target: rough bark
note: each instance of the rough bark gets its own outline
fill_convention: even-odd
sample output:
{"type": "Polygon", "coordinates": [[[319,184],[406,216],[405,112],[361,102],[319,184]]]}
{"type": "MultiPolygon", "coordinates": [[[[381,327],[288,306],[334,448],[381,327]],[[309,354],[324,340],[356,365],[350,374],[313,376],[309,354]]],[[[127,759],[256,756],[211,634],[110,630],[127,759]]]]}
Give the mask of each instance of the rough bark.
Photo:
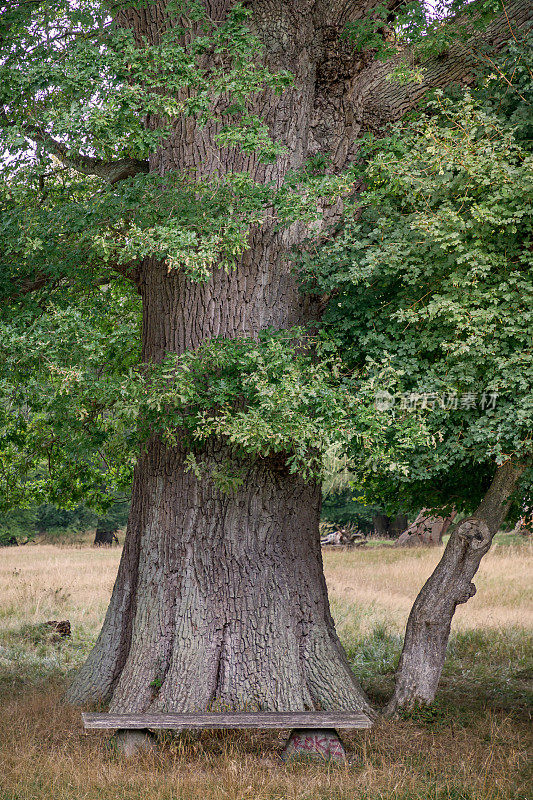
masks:
{"type": "Polygon", "coordinates": [[[353,86],[353,99],[357,120],[362,127],[379,130],[384,123],[398,120],[418,105],[429,90],[446,87],[453,83],[464,84],[472,83],[477,70],[482,66],[493,65],[489,57],[529,25],[533,17],[533,7],[529,0],[515,0],[506,6],[503,13],[495,18],[485,29],[472,30],[472,35],[465,39],[458,36],[447,51],[423,62],[417,62],[407,50],[400,51],[397,58],[390,61],[374,61],[365,72],[358,77],[353,86]],[[421,67],[421,80],[403,84],[388,80],[388,74],[402,61],[406,61],[414,67],[421,67]]]}
{"type": "MultiPolygon", "coordinates": [[[[233,453],[221,442],[212,442],[199,456],[202,475],[187,471],[181,447],[166,447],[154,436],[137,466],[125,549],[108,614],[95,649],[66,696],[76,702],[111,698],[111,711],[198,711],[213,707],[280,711],[315,709],[371,711],[352,674],[336,634],[329,609],[319,542],[320,487],[288,473],[283,460],[249,459],[238,464],[243,483],[228,494],[217,488],[216,474],[235,462],[233,453]]],[[[250,232],[249,249],[233,272],[216,271],[206,284],[192,283],[185,275],[148,259],[135,274],[143,302],[143,359],[158,362],[168,353],[180,353],[214,337],[250,336],[267,327],[286,328],[316,317],[316,307],[300,294],[286,257],[289,248],[303,239],[308,231],[298,224],[283,232],[268,223],[250,232]]],[[[301,165],[308,154],[309,132],[315,100],[316,60],[325,47],[318,37],[312,2],[285,2],[257,3],[253,23],[265,42],[270,66],[290,69],[296,76],[295,87],[280,96],[266,94],[257,100],[275,139],[287,145],[287,154],[274,165],[263,165],[237,151],[221,151],[214,141],[218,123],[199,128],[192,119],[177,119],[173,135],[150,160],[151,169],[163,174],[170,169],[195,169],[199,176],[244,169],[260,180],[281,181],[287,170],[301,165]]],[[[155,36],[168,21],[160,4],[129,12],[125,18],[139,36],[155,36]]],[[[211,16],[224,15],[228,3],[209,3],[211,16]]]]}
{"type": "Polygon", "coordinates": [[[123,562],[108,615],[98,644],[67,697],[72,701],[94,700],[112,693],[111,711],[197,711],[212,707],[273,710],[342,709],[368,709],[368,704],[357,686],[336,635],[328,606],[317,527],[320,502],[320,488],[288,474],[278,463],[252,462],[240,465],[245,472],[242,486],[230,495],[219,490],[211,476],[226,465],[229,455],[219,444],[203,455],[205,473],[199,478],[184,468],[183,453],[153,440],[144,456],[141,468],[144,486],[127,535],[139,540],[137,577],[125,584],[122,577],[132,571],[123,562]]]}
{"type": "Polygon", "coordinates": [[[409,708],[419,704],[429,704],[434,700],[443,667],[452,619],[457,605],[468,601],[475,593],[476,589],[472,581],[483,557],[490,547],[494,536],[507,515],[512,494],[524,468],[509,461],[498,468],[491,485],[473,517],[463,520],[451,535],[441,560],[417,597],[408,619],[404,643],[396,677],[396,685],[394,694],[385,712],[393,715],[399,708],[409,708]]]}
{"type": "Polygon", "coordinates": [[[399,537],[395,543],[396,547],[437,546],[441,544],[444,535],[448,530],[456,515],[456,511],[454,511],[447,517],[435,516],[427,509],[422,509],[414,521],[399,537]]]}

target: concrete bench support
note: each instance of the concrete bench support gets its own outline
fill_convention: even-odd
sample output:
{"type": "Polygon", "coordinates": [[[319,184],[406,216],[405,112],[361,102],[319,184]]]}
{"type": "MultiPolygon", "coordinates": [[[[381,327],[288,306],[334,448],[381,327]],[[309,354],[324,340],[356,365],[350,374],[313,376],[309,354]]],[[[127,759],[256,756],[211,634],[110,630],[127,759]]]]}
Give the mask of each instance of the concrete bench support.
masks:
{"type": "Polygon", "coordinates": [[[155,735],[147,729],[130,730],[128,729],[118,729],[113,735],[111,742],[111,746],[115,748],[120,754],[128,758],[140,754],[153,752],[157,752],[157,740],[155,735]]]}
{"type": "Polygon", "coordinates": [[[295,760],[332,761],[340,763],[346,760],[346,752],[342,742],[335,729],[294,729],[291,734],[287,743],[280,755],[283,761],[295,760]]]}

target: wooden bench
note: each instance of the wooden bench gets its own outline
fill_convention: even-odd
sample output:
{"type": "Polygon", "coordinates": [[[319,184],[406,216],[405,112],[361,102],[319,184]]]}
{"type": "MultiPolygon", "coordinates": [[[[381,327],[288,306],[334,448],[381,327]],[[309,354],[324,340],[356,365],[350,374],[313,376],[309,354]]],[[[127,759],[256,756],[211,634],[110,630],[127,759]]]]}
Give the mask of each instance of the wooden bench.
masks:
{"type": "Polygon", "coordinates": [[[100,713],[82,713],[85,729],[111,729],[116,731],[114,741],[117,749],[125,755],[130,756],[140,751],[149,751],[155,747],[153,730],[258,729],[292,730],[288,742],[280,755],[284,761],[290,758],[305,758],[340,761],[346,760],[346,751],[337,733],[337,729],[366,729],[371,727],[371,721],[365,714],[352,712],[254,712],[232,713],[217,712],[197,713],[122,714],[100,713]]]}

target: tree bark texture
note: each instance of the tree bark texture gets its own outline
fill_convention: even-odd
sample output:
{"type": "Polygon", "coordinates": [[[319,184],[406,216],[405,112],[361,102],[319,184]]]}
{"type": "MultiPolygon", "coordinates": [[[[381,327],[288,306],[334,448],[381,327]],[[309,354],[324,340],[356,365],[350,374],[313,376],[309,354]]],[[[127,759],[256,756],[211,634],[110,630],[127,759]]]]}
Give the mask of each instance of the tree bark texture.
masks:
{"type": "Polygon", "coordinates": [[[230,494],[219,490],[208,474],[224,466],[229,453],[218,444],[203,454],[206,474],[198,478],[184,467],[184,454],[177,448],[166,448],[154,438],[139,464],[135,489],[137,496],[128,530],[129,551],[138,541],[133,565],[126,549],[112,600],[100,639],[69,694],[71,700],[96,700],[112,694],[112,712],[163,711],[198,711],[213,707],[254,710],[368,709],[368,704],[358,688],[334,630],[327,599],[317,527],[320,504],[320,488],[291,475],[277,462],[246,463],[243,485],[230,494]]]}
{"type": "Polygon", "coordinates": [[[417,597],[408,619],[403,648],[396,676],[395,692],[385,712],[392,715],[400,708],[411,708],[418,704],[429,704],[434,700],[444,663],[453,615],[458,604],[467,602],[477,591],[472,581],[479,567],[482,558],[491,546],[492,540],[508,512],[513,492],[524,468],[508,461],[498,468],[491,485],[473,517],[463,520],[451,535],[441,560],[417,597]]]}
{"type": "MultiPolygon", "coordinates": [[[[125,550],[107,616],[98,643],[66,695],[73,702],[110,699],[112,712],[197,711],[213,708],[282,711],[319,709],[372,711],[354,678],[336,634],[329,609],[319,541],[320,487],[288,473],[282,459],[250,459],[239,464],[243,484],[224,494],[213,477],[235,459],[222,442],[212,442],[199,457],[204,471],[198,476],[185,468],[185,452],[179,447],[167,447],[154,436],[136,467],[125,550]]],[[[268,222],[250,232],[249,248],[233,272],[215,271],[207,283],[199,284],[153,260],[146,260],[136,273],[143,302],[143,357],[146,362],[159,362],[168,353],[181,353],[215,337],[253,336],[268,326],[281,329],[316,318],[317,308],[301,294],[287,258],[288,250],[307,235],[306,227],[297,224],[285,231],[268,222]]],[[[275,165],[264,165],[236,150],[221,150],[213,140],[220,126],[214,122],[201,129],[192,119],[176,119],[174,133],[149,160],[152,171],[195,170],[198,177],[245,169],[258,180],[281,182],[288,169],[299,167],[310,153],[312,124],[317,100],[317,62],[327,46],[312,11],[316,3],[275,1],[254,4],[254,27],[263,39],[270,68],[289,68],[295,75],[295,86],[279,96],[267,92],[256,102],[270,126],[273,138],[288,148],[275,165]]],[[[168,21],[162,4],[128,12],[125,20],[138,34],[155,40],[168,21]]],[[[210,15],[222,19],[229,3],[208,3],[210,15]]]]}
{"type": "MultiPolygon", "coordinates": [[[[314,709],[371,711],[349,668],[330,615],[319,546],[320,487],[289,474],[281,462],[260,458],[242,463],[242,484],[230,493],[222,493],[213,477],[234,455],[220,442],[212,442],[200,458],[206,470],[200,478],[185,468],[183,449],[165,446],[154,436],[139,459],[134,477],[132,506],[122,559],[108,612],[97,644],[66,695],[72,703],[110,699],[113,712],[162,711],[198,711],[212,708],[287,711],[314,709]]],[[[231,171],[247,171],[254,179],[281,185],[288,170],[299,168],[311,154],[331,154],[333,167],[340,170],[356,155],[363,124],[362,104],[373,74],[368,71],[374,55],[357,53],[342,34],[345,23],[366,16],[378,0],[251,0],[252,27],[263,43],[267,67],[292,71],[295,84],[280,95],[264,90],[250,110],[264,117],[274,140],[286,146],[286,153],[269,166],[237,149],[222,149],[214,140],[225,121],[223,116],[202,128],[191,118],[176,118],[171,135],[149,159],[149,170],[163,175],[172,169],[209,179],[231,171]]],[[[321,308],[315,299],[301,295],[288,258],[289,251],[305,240],[309,230],[298,222],[283,230],[268,219],[250,231],[248,248],[233,271],[214,270],[209,282],[200,284],[150,258],[131,270],[143,300],[143,357],[146,362],[160,362],[168,352],[179,354],[215,337],[255,336],[267,327],[282,329],[315,320],[321,308]]],[[[157,43],[171,23],[164,0],[143,7],[122,9],[118,23],[132,28],[139,42],[157,43]]],[[[223,20],[234,0],[204,0],[209,17],[223,20]]],[[[326,223],[339,217],[337,205],[325,214],[326,223]]],[[[152,116],[147,123],[157,128],[159,120],[152,116]]]]}

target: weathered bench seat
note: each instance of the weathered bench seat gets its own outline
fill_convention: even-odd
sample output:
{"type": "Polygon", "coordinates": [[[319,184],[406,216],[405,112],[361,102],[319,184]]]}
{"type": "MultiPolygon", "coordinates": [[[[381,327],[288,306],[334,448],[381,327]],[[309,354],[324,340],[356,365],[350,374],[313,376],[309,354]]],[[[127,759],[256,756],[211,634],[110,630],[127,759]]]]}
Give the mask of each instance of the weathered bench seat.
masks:
{"type": "Polygon", "coordinates": [[[140,750],[147,750],[154,746],[150,731],[159,730],[251,729],[264,729],[292,730],[291,736],[281,755],[284,760],[290,757],[306,757],[338,760],[344,760],[346,753],[337,733],[337,729],[366,729],[371,727],[371,721],[365,714],[354,712],[237,712],[173,713],[139,714],[82,713],[85,729],[112,729],[116,731],[115,740],[118,748],[128,756],[140,750]]]}

